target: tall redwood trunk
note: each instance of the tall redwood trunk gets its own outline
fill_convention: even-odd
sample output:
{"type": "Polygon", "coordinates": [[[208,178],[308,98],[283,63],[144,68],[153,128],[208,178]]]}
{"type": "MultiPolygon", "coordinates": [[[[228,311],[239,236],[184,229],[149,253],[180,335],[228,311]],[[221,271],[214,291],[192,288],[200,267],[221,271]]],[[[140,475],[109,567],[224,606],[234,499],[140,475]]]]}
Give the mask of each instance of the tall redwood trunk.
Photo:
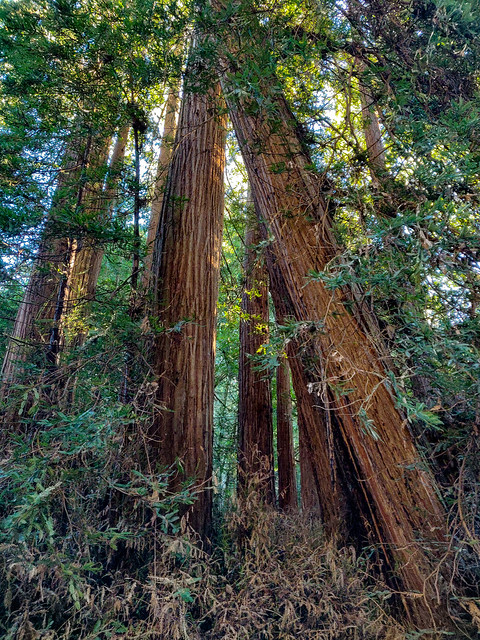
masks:
{"type": "MultiPolygon", "coordinates": [[[[219,86],[215,86],[205,94],[186,88],[181,108],[175,146],[165,190],[154,255],[155,303],[159,329],[154,346],[154,368],[157,378],[154,412],[148,435],[151,462],[169,466],[178,461],[179,468],[172,483],[173,489],[186,479],[194,479],[198,495],[188,514],[189,523],[202,535],[208,534],[211,516],[211,496],[214,378],[216,319],[223,219],[225,148],[225,117],[222,113],[219,86]]],[[[192,64],[187,71],[187,81],[195,78],[195,69],[192,64]]]]}
{"type": "Polygon", "coordinates": [[[429,554],[445,543],[446,520],[434,482],[418,453],[404,416],[399,412],[390,377],[379,354],[373,337],[364,331],[364,319],[357,319],[351,296],[339,290],[328,290],[320,278],[312,278],[309,274],[322,272],[326,265],[339,254],[333,234],[331,219],[319,187],[319,177],[310,171],[311,160],[297,132],[295,119],[282,95],[268,87],[268,78],[262,78],[261,84],[268,111],[257,103],[255,110],[243,100],[229,103],[229,111],[243,155],[257,211],[261,211],[273,240],[272,247],[296,321],[310,325],[312,346],[322,373],[315,384],[319,401],[328,412],[336,435],[349,457],[369,511],[372,538],[380,544],[406,589],[423,593],[426,598],[413,600],[410,609],[418,624],[429,624],[437,595],[431,578],[434,565],[429,554]]]}
{"type": "Polygon", "coordinates": [[[298,507],[294,446],[293,437],[293,426],[292,405],[290,385],[290,372],[287,358],[282,358],[276,371],[277,429],[277,453],[278,475],[278,495],[279,507],[286,511],[295,511],[298,507]]]}
{"type": "MultiPolygon", "coordinates": [[[[239,487],[248,486],[253,475],[257,476],[260,492],[267,503],[273,504],[274,500],[273,433],[272,399],[269,372],[260,369],[256,360],[263,344],[268,343],[268,329],[269,315],[267,275],[263,255],[256,250],[261,238],[256,220],[251,220],[251,210],[247,220],[245,239],[246,248],[244,264],[244,285],[241,303],[239,373],[239,407],[238,411],[239,447],[239,487]]],[[[254,209],[249,198],[249,210],[254,209]]]]}
{"type": "Polygon", "coordinates": [[[163,200],[164,191],[169,165],[172,155],[175,136],[179,96],[179,86],[174,86],[169,92],[165,108],[165,115],[164,124],[155,180],[154,191],[151,207],[151,212],[147,234],[146,253],[144,260],[144,268],[142,280],[142,285],[145,292],[148,291],[152,274],[152,263],[154,244],[159,224],[163,200]]]}

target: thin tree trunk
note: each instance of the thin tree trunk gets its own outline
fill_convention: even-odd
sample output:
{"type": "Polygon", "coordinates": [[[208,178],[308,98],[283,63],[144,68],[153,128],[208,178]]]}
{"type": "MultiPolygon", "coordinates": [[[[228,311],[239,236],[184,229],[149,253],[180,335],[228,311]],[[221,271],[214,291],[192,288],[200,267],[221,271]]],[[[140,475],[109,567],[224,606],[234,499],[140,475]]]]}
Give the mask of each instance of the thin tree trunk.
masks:
{"type": "Polygon", "coordinates": [[[375,102],[373,97],[362,77],[366,67],[360,57],[356,55],[355,60],[355,69],[358,75],[359,90],[361,106],[362,126],[365,139],[367,154],[372,181],[374,188],[379,188],[386,176],[386,169],[385,148],[383,143],[378,119],[375,109],[375,102]]]}
{"type": "Polygon", "coordinates": [[[269,312],[267,275],[263,255],[258,253],[257,246],[261,240],[257,221],[252,219],[253,205],[249,196],[245,240],[246,248],[244,264],[244,284],[241,303],[239,373],[239,406],[238,410],[239,448],[239,488],[250,487],[253,478],[260,493],[268,504],[274,504],[273,427],[272,396],[269,372],[260,369],[255,359],[259,355],[262,345],[268,342],[268,332],[269,312]]]}
{"type": "MultiPolygon", "coordinates": [[[[134,194],[133,244],[132,265],[132,269],[130,281],[130,296],[128,314],[133,325],[138,321],[141,312],[138,288],[140,261],[140,211],[141,207],[140,196],[140,155],[141,147],[140,134],[138,123],[134,122],[133,126],[134,150],[134,167],[135,171],[134,194]]],[[[133,399],[135,382],[132,373],[134,369],[136,345],[130,338],[126,345],[125,362],[125,366],[119,394],[119,400],[124,403],[129,403],[133,399]]]]}
{"type": "Polygon", "coordinates": [[[145,292],[149,291],[152,272],[152,262],[155,239],[159,224],[162,207],[164,193],[165,183],[167,177],[169,164],[172,156],[176,127],[179,96],[179,88],[177,84],[170,90],[167,98],[163,132],[155,180],[154,193],[151,205],[151,212],[147,234],[146,253],[144,260],[144,269],[142,279],[142,287],[145,292]]]}
{"type": "Polygon", "coordinates": [[[298,504],[293,435],[293,428],[292,405],[290,385],[290,374],[288,360],[282,357],[276,372],[277,426],[277,451],[279,508],[285,511],[294,511],[298,509],[298,504]]]}
{"type": "MultiPolygon", "coordinates": [[[[225,149],[225,117],[222,113],[219,85],[205,93],[195,92],[186,87],[181,108],[174,154],[170,166],[154,253],[155,303],[159,329],[154,346],[154,365],[158,386],[156,391],[153,419],[147,434],[151,461],[169,467],[178,461],[179,469],[172,481],[172,488],[178,487],[186,479],[194,479],[198,495],[187,515],[190,525],[202,535],[206,535],[210,527],[213,423],[213,396],[216,322],[223,216],[225,149]]],[[[195,68],[192,63],[187,70],[187,81],[195,78],[195,68]]]]}
{"type": "MultiPolygon", "coordinates": [[[[74,239],[73,244],[71,265],[68,275],[64,315],[61,330],[63,339],[69,347],[77,347],[83,344],[88,334],[88,319],[90,312],[90,305],[95,295],[97,285],[104,253],[104,248],[95,237],[88,236],[84,238],[74,239]]],[[[112,155],[109,174],[107,174],[105,188],[103,188],[103,174],[100,170],[106,163],[110,143],[110,139],[99,142],[96,155],[91,161],[90,165],[92,170],[98,172],[98,176],[92,176],[92,180],[88,185],[82,205],[83,214],[96,224],[106,222],[111,212],[119,177],[118,168],[124,157],[129,128],[127,125],[119,132],[112,155]]]]}
{"type": "Polygon", "coordinates": [[[404,416],[398,410],[391,379],[375,346],[374,338],[365,333],[362,320],[357,319],[351,297],[339,290],[329,291],[320,279],[309,274],[321,272],[339,253],[333,234],[332,225],[325,201],[320,192],[318,176],[310,171],[311,159],[296,131],[294,117],[278,90],[274,94],[263,78],[262,90],[269,107],[268,114],[259,104],[255,112],[241,101],[229,104],[229,111],[243,155],[257,211],[261,211],[273,241],[272,248],[297,322],[306,323],[313,329],[311,341],[323,374],[315,383],[324,408],[335,420],[336,439],[342,442],[356,472],[356,478],[368,506],[372,537],[381,545],[393,571],[400,577],[407,590],[422,593],[426,597],[409,602],[409,610],[421,626],[430,623],[437,596],[432,580],[434,568],[430,554],[444,545],[446,530],[446,519],[435,484],[418,453],[404,416]]]}
{"type": "Polygon", "coordinates": [[[80,177],[85,166],[90,146],[90,140],[83,146],[73,139],[68,144],[62,168],[59,173],[56,189],[42,236],[41,242],[23,298],[18,309],[15,322],[4,359],[2,369],[3,386],[2,394],[7,393],[10,383],[18,381],[25,363],[40,346],[48,351],[51,338],[52,323],[58,309],[58,296],[65,279],[65,271],[69,262],[70,242],[66,237],[58,237],[56,217],[58,211],[77,207],[81,197],[80,177]]]}

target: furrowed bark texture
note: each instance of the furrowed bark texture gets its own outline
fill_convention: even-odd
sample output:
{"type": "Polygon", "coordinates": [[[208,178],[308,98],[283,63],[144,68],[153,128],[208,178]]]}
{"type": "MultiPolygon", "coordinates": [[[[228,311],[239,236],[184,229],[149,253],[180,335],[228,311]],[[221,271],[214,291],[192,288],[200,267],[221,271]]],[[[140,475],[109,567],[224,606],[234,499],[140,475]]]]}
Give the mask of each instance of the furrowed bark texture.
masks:
{"type": "Polygon", "coordinates": [[[299,404],[297,404],[299,439],[300,477],[300,492],[302,512],[314,516],[319,516],[321,513],[318,488],[318,484],[312,462],[313,455],[309,446],[309,442],[304,419],[299,404]]]}
{"type": "Polygon", "coordinates": [[[182,103],[175,146],[164,196],[154,255],[156,290],[156,316],[162,329],[156,337],[154,351],[154,366],[158,383],[154,415],[148,434],[148,440],[154,459],[167,467],[179,460],[183,469],[174,476],[173,487],[188,478],[194,478],[199,494],[188,514],[189,523],[202,535],[208,533],[211,514],[211,493],[215,335],[223,217],[225,149],[225,116],[219,113],[220,90],[218,85],[205,95],[186,91],[182,103]]]}
{"type": "Polygon", "coordinates": [[[255,358],[261,350],[262,345],[269,341],[268,329],[269,315],[267,274],[263,255],[257,252],[260,236],[257,221],[247,220],[245,239],[246,249],[244,264],[245,280],[241,303],[239,375],[239,405],[238,409],[239,449],[239,488],[251,487],[251,477],[256,476],[259,491],[267,503],[274,504],[273,426],[271,383],[266,371],[258,369],[258,363],[255,358]]]}
{"type": "Polygon", "coordinates": [[[423,593],[426,598],[413,600],[408,608],[419,624],[431,623],[431,608],[435,604],[436,593],[430,579],[433,567],[430,553],[445,543],[446,520],[433,479],[425,469],[405,420],[397,408],[387,372],[372,339],[364,330],[363,323],[352,314],[351,298],[338,290],[328,291],[320,279],[308,278],[311,272],[321,272],[338,253],[326,204],[319,190],[319,178],[309,170],[311,160],[296,131],[295,120],[283,97],[264,86],[264,97],[271,104],[268,113],[258,104],[230,100],[229,111],[243,155],[257,211],[261,212],[273,241],[272,248],[286,288],[286,294],[298,322],[317,323],[312,337],[313,345],[324,374],[317,387],[323,393],[325,409],[335,416],[335,429],[355,469],[357,479],[370,510],[369,517],[373,538],[380,544],[406,589],[423,593]]]}
{"type": "Polygon", "coordinates": [[[4,384],[17,381],[23,369],[24,364],[39,347],[46,348],[50,341],[52,324],[58,304],[60,282],[64,281],[69,260],[71,244],[68,238],[58,236],[56,217],[57,213],[77,207],[81,197],[80,177],[89,152],[90,140],[81,144],[75,139],[68,144],[62,168],[59,173],[56,189],[39,248],[25,292],[17,313],[15,322],[3,363],[2,370],[3,385],[1,393],[5,394],[8,390],[4,384]]]}
{"type": "Polygon", "coordinates": [[[293,431],[292,404],[290,386],[290,372],[287,358],[282,358],[276,371],[277,427],[277,453],[278,475],[278,494],[279,507],[286,511],[295,511],[298,507],[298,502],[296,481],[293,431]]]}
{"type": "Polygon", "coordinates": [[[169,93],[167,98],[164,125],[155,181],[154,193],[151,205],[151,213],[147,235],[147,239],[146,254],[144,260],[144,269],[142,279],[142,284],[144,291],[148,291],[152,274],[152,264],[154,244],[159,224],[162,207],[165,183],[167,177],[169,164],[172,156],[175,135],[177,116],[179,97],[179,89],[176,85],[169,93]]]}

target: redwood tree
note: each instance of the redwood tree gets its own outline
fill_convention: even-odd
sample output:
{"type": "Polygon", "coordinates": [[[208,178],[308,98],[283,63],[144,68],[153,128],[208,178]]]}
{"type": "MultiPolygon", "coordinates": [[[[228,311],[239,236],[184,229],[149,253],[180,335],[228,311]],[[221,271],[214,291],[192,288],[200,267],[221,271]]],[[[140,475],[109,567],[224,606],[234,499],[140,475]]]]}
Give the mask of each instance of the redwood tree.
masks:
{"type": "Polygon", "coordinates": [[[276,370],[277,430],[277,450],[279,507],[284,510],[294,511],[298,508],[293,435],[293,426],[292,405],[290,385],[290,373],[287,358],[282,358],[276,370]]]}
{"type": "MultiPolygon", "coordinates": [[[[317,362],[318,358],[312,348],[312,335],[310,323],[295,330],[295,339],[288,335],[286,346],[294,391],[296,397],[300,436],[301,455],[308,451],[309,462],[301,461],[301,469],[310,471],[309,486],[316,495],[316,503],[326,531],[331,537],[353,537],[349,527],[351,520],[349,509],[348,489],[343,487],[342,480],[343,476],[339,475],[338,468],[345,469],[347,461],[342,458],[342,451],[333,447],[327,412],[318,399],[316,393],[312,393],[312,387],[318,380],[317,362]]],[[[287,328],[295,319],[295,311],[290,300],[282,272],[279,268],[277,260],[269,246],[266,253],[271,295],[274,303],[277,325],[287,328]]],[[[267,233],[263,224],[263,234],[266,241],[267,233]]],[[[260,210],[256,210],[258,217],[262,218],[260,210]]]]}
{"type": "MultiPolygon", "coordinates": [[[[94,234],[87,234],[82,238],[74,239],[71,257],[71,263],[68,275],[64,316],[62,320],[62,331],[68,334],[64,338],[70,346],[79,346],[83,344],[88,334],[88,318],[90,311],[90,304],[95,295],[104,253],[104,248],[94,234]]],[[[104,188],[102,166],[105,162],[110,140],[104,141],[97,153],[97,159],[96,163],[99,170],[96,181],[89,184],[82,205],[82,213],[94,227],[107,223],[112,212],[119,176],[119,170],[124,159],[129,130],[129,126],[124,126],[119,132],[114,147],[104,188]]]]}
{"type": "MultiPolygon", "coordinates": [[[[231,68],[225,57],[223,79],[228,98],[229,111],[243,155],[257,211],[261,211],[272,240],[272,247],[297,322],[310,324],[313,328],[312,345],[321,367],[321,376],[315,384],[323,394],[325,407],[332,418],[332,425],[355,470],[355,477],[368,509],[372,538],[377,541],[406,589],[424,594],[425,598],[411,600],[409,608],[417,623],[423,625],[431,623],[431,612],[436,600],[436,592],[431,579],[434,569],[430,551],[439,550],[445,541],[446,520],[436,487],[417,450],[407,423],[398,406],[392,378],[386,369],[374,336],[364,330],[369,318],[360,318],[350,293],[339,289],[327,290],[321,275],[327,264],[339,254],[326,201],[321,192],[321,181],[312,169],[312,162],[278,82],[272,73],[264,73],[256,79],[256,94],[262,97],[260,102],[247,86],[242,86],[243,97],[233,94],[231,68]]],[[[228,38],[229,55],[235,54],[246,66],[252,61],[244,52],[251,51],[252,43],[243,42],[240,50],[236,40],[228,38]]]]}
{"type": "Polygon", "coordinates": [[[194,55],[188,68],[175,145],[164,195],[154,254],[155,310],[154,314],[156,331],[153,362],[157,385],[152,417],[147,436],[150,461],[168,467],[176,463],[178,468],[172,481],[172,487],[178,487],[183,480],[194,479],[198,494],[188,514],[189,523],[202,535],[208,532],[211,514],[211,494],[215,336],[223,215],[225,148],[225,117],[218,84],[207,90],[194,86],[198,69],[194,55]]]}
{"type": "MultiPolygon", "coordinates": [[[[260,236],[258,224],[250,214],[247,219],[245,238],[244,283],[241,304],[239,372],[239,398],[238,421],[239,445],[239,480],[240,486],[246,485],[253,474],[258,474],[263,497],[269,503],[274,503],[273,435],[272,398],[269,371],[263,371],[255,359],[268,339],[268,330],[269,314],[267,276],[263,254],[258,251],[260,236]]],[[[253,207],[249,199],[249,213],[253,215],[253,207]]]]}
{"type": "Polygon", "coordinates": [[[14,325],[2,366],[2,375],[4,383],[10,383],[18,380],[26,361],[39,346],[46,351],[52,336],[52,326],[59,305],[63,297],[71,250],[71,240],[60,232],[58,221],[58,216],[77,207],[82,197],[81,175],[87,164],[92,139],[78,140],[72,135],[67,145],[62,165],[59,170],[56,189],[29,280],[21,303],[18,309],[14,325]]]}
{"type": "Polygon", "coordinates": [[[315,474],[314,466],[312,463],[313,456],[308,443],[308,438],[304,421],[301,409],[298,409],[299,452],[300,466],[300,493],[302,512],[310,516],[319,516],[321,512],[319,499],[318,484],[315,474]]]}
{"type": "Polygon", "coordinates": [[[162,137],[155,179],[154,191],[151,206],[151,211],[147,235],[147,240],[146,255],[144,259],[144,268],[142,282],[145,292],[148,288],[152,273],[152,259],[155,239],[157,234],[162,206],[165,183],[167,177],[169,165],[172,155],[175,135],[179,97],[179,86],[173,86],[169,92],[165,107],[165,114],[162,137]]]}

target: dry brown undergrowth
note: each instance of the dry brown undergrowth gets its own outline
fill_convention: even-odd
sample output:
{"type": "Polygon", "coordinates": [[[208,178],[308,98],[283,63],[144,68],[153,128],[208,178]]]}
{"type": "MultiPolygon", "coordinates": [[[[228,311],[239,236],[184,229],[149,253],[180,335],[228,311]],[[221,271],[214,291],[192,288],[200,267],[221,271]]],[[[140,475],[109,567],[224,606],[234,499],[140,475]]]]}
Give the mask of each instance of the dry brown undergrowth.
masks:
{"type": "Polygon", "coordinates": [[[205,553],[190,535],[168,536],[159,532],[153,519],[151,539],[128,541],[114,570],[110,569],[88,583],[70,585],[59,566],[48,566],[48,557],[41,564],[32,556],[9,562],[10,549],[4,549],[4,566],[9,574],[9,600],[13,605],[10,632],[4,637],[9,640],[221,640],[411,640],[432,635],[410,634],[389,613],[390,592],[372,579],[365,559],[357,558],[353,548],[336,549],[332,543],[325,541],[318,521],[295,514],[283,514],[263,505],[257,492],[251,491],[239,504],[233,505],[222,536],[211,555],[205,553]],[[51,607],[57,608],[56,623],[49,628],[51,607]],[[77,589],[77,604],[71,605],[72,589],[77,589]],[[141,557],[148,561],[142,566],[137,559],[141,557]]]}

